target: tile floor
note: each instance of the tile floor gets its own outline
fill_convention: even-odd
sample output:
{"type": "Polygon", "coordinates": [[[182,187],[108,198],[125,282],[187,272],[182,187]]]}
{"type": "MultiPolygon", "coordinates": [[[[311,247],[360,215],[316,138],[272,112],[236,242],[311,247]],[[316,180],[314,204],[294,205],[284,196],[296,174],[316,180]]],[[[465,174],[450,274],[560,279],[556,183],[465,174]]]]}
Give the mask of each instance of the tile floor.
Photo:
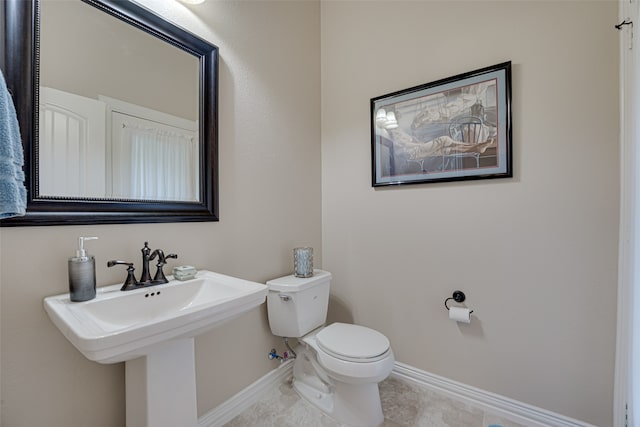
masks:
{"type": "MultiPolygon", "coordinates": [[[[528,427],[486,412],[432,391],[423,389],[415,385],[391,377],[380,384],[381,399],[385,421],[382,427],[486,427],[494,425],[504,427],[528,427]]],[[[286,427],[342,427],[342,425],[334,421],[314,406],[298,396],[288,381],[225,425],[227,427],[271,426],[286,427]]]]}

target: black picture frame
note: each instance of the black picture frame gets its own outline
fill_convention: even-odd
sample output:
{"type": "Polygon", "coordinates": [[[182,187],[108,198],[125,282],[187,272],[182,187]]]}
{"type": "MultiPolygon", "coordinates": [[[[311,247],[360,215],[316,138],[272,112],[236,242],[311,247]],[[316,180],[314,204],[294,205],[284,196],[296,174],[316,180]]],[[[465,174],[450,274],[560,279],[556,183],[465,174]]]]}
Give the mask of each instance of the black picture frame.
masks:
{"type": "Polygon", "coordinates": [[[371,99],[372,187],[397,185],[512,177],[511,61],[509,61],[377,97],[371,99]]]}

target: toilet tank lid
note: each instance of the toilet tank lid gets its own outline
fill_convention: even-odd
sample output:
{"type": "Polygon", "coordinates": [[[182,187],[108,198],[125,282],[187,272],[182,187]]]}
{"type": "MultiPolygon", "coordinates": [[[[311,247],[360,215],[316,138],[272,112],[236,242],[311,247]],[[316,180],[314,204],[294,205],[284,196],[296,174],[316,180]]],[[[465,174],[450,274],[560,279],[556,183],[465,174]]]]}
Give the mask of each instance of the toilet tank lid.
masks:
{"type": "Polygon", "coordinates": [[[319,283],[329,281],[332,277],[331,273],[322,270],[314,269],[314,275],[308,278],[301,278],[291,275],[270,280],[265,283],[270,291],[295,292],[309,288],[319,283]]]}

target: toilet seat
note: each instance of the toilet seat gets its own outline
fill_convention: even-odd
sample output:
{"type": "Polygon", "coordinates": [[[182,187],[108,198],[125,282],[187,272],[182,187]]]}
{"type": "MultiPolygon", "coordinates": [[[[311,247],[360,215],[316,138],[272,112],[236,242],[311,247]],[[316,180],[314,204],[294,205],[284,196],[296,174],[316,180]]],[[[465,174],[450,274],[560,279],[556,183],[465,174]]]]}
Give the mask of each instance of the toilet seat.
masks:
{"type": "Polygon", "coordinates": [[[338,323],[334,323],[326,327],[316,334],[315,338],[319,348],[328,354],[338,359],[351,362],[362,363],[368,363],[377,361],[387,357],[390,347],[390,343],[386,336],[375,330],[363,326],[350,324],[338,323]]]}

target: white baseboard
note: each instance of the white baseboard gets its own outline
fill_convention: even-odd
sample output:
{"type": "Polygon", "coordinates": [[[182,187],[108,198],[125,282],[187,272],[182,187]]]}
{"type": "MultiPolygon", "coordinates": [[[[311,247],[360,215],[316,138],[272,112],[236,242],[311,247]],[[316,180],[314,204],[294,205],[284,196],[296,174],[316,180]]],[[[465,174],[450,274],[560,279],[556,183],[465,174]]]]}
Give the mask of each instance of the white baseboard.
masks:
{"type": "MultiPolygon", "coordinates": [[[[417,385],[423,388],[445,394],[452,398],[518,423],[531,427],[596,427],[596,426],[567,417],[502,396],[423,371],[396,361],[391,376],[417,385]]],[[[240,414],[286,380],[292,374],[293,360],[284,363],[203,416],[199,419],[198,427],[221,427],[240,414]]]]}
{"type": "Polygon", "coordinates": [[[521,424],[531,427],[596,427],[596,426],[508,398],[420,370],[404,364],[397,362],[390,376],[416,384],[424,388],[446,394],[453,398],[521,424]]]}
{"type": "Polygon", "coordinates": [[[252,405],[260,400],[273,389],[283,383],[291,375],[293,366],[293,359],[283,363],[277,368],[271,371],[229,399],[198,419],[198,427],[220,427],[227,423],[250,407],[252,405]]]}

